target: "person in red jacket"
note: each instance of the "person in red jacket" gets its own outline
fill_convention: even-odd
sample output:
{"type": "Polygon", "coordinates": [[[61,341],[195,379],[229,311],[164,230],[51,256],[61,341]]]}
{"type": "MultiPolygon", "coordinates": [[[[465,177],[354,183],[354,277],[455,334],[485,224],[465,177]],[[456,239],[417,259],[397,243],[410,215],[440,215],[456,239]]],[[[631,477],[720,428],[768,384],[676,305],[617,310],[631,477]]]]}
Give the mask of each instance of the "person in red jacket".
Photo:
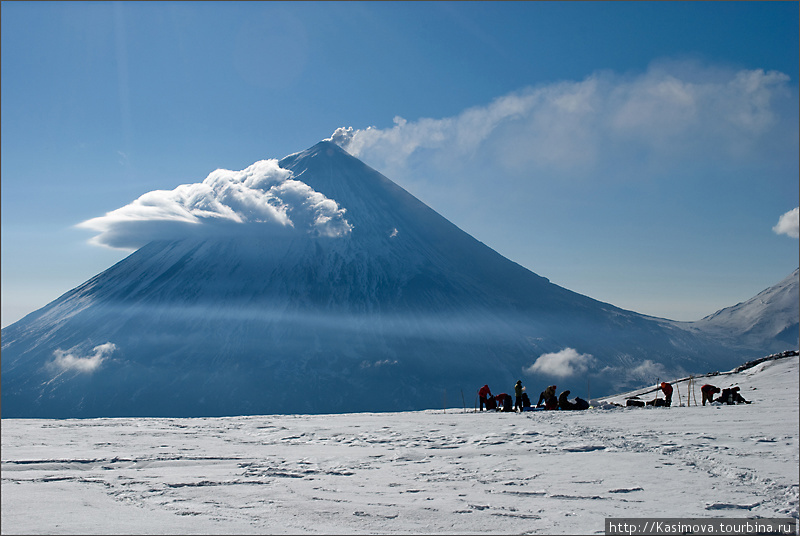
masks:
{"type": "Polygon", "coordinates": [[[706,384],[701,387],[702,399],[702,405],[704,406],[707,400],[711,404],[713,400],[714,395],[721,392],[720,388],[713,385],[706,384]]]}
{"type": "Polygon", "coordinates": [[[671,400],[673,391],[673,387],[669,383],[665,382],[661,382],[660,387],[665,396],[665,406],[670,408],[671,404],[671,400]]]}
{"type": "Polygon", "coordinates": [[[492,396],[491,392],[488,385],[484,385],[478,392],[480,399],[480,410],[483,411],[485,405],[487,410],[489,409],[487,405],[487,399],[492,396]]]}

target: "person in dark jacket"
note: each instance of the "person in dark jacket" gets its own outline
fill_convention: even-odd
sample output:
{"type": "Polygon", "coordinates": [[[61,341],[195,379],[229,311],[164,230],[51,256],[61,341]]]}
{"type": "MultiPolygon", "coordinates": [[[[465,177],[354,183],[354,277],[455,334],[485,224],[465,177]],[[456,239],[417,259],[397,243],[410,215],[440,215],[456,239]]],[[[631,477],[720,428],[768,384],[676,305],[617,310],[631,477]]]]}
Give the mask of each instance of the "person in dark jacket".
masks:
{"type": "Polygon", "coordinates": [[[483,411],[484,405],[488,411],[487,401],[492,395],[488,385],[484,385],[478,392],[480,400],[480,411],[483,411]]]}
{"type": "Polygon", "coordinates": [[[558,400],[558,405],[561,410],[571,410],[576,409],[575,404],[569,401],[568,396],[569,398],[570,390],[565,390],[559,395],[558,400]]]}
{"type": "Polygon", "coordinates": [[[531,403],[529,398],[523,387],[522,400],[522,402],[523,408],[527,408],[531,406],[531,403]]]}
{"type": "Polygon", "coordinates": [[[590,403],[585,400],[579,397],[576,397],[575,401],[575,405],[574,409],[577,410],[586,410],[590,408],[590,403]]]}
{"type": "Polygon", "coordinates": [[[714,395],[721,392],[720,388],[710,384],[706,384],[701,387],[702,399],[702,405],[704,406],[707,402],[712,403],[714,395]]]}
{"type": "Polygon", "coordinates": [[[513,411],[512,401],[511,396],[505,393],[501,393],[494,398],[500,411],[509,412],[513,411]]]}
{"type": "Polygon", "coordinates": [[[731,405],[735,404],[742,403],[750,404],[751,402],[744,399],[739,392],[740,388],[737,386],[732,388],[723,389],[720,397],[715,401],[725,404],[731,405]]]}

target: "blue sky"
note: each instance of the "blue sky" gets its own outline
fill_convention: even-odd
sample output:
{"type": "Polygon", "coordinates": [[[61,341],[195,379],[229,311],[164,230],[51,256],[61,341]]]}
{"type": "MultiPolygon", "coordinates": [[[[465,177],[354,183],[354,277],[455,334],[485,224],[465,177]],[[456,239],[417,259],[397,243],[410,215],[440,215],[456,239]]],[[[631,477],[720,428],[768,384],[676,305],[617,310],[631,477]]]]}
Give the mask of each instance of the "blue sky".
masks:
{"type": "Polygon", "coordinates": [[[261,159],[281,157],[305,149],[342,127],[352,127],[350,150],[469,233],[511,259],[567,288],[639,313],[690,321],[746,299],[787,276],[799,264],[795,222],[786,233],[774,230],[781,216],[798,207],[798,2],[196,2],[2,2],[2,160],[2,326],[6,326],[124,258],[129,253],[88,244],[94,234],[78,224],[124,206],[147,192],[200,181],[217,168],[240,170],[261,159]]]}

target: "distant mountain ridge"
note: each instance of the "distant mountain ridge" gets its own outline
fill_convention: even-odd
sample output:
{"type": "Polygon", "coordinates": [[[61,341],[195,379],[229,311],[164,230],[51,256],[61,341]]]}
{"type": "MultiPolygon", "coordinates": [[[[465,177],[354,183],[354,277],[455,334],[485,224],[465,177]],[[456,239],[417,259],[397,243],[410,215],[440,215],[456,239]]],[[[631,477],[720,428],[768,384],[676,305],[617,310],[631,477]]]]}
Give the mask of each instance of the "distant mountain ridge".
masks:
{"type": "MultiPolygon", "coordinates": [[[[698,321],[691,323],[692,327],[709,335],[729,339],[734,333],[742,346],[758,345],[765,341],[773,340],[777,344],[784,343],[787,348],[797,348],[800,329],[800,319],[797,314],[800,297],[800,270],[796,270],[777,284],[764,290],[749,300],[720,310],[698,321]]],[[[773,346],[773,351],[780,349],[773,346]]]]}
{"type": "MultiPolygon", "coordinates": [[[[274,232],[265,227],[227,227],[233,233],[152,241],[107,270],[2,331],[2,417],[184,416],[410,410],[438,407],[444,397],[461,397],[470,405],[475,389],[487,382],[498,392],[509,391],[518,378],[535,388],[551,383],[569,384],[575,396],[590,379],[594,396],[651,381],[654,376],[719,369],[784,348],[787,331],[750,330],[749,337],[739,337],[740,323],[724,324],[722,317],[687,324],[640,315],[567,290],[509,260],[453,225],[399,186],[327,140],[277,162],[297,180],[339,204],[352,231],[337,237],[294,231],[274,232]],[[553,376],[557,371],[525,372],[540,355],[570,349],[584,357],[582,363],[566,363],[568,376],[553,376]]],[[[798,317],[796,308],[762,309],[762,313],[798,317]]],[[[769,303],[786,293],[777,291],[764,296],[769,303]]]]}

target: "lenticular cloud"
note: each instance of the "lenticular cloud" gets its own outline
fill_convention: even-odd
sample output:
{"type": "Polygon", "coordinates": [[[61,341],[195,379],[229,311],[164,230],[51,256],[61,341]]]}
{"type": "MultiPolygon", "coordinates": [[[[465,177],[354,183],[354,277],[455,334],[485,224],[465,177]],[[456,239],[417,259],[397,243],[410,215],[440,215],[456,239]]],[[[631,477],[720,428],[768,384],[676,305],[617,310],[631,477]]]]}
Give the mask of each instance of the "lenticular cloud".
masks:
{"type": "Polygon", "coordinates": [[[242,171],[219,169],[211,173],[203,182],[181,185],[172,190],[159,190],[148,192],[129,204],[99,217],[81,223],[77,226],[99,232],[91,241],[96,244],[123,249],[136,249],[153,240],[174,239],[196,236],[245,232],[254,229],[260,232],[305,232],[312,235],[336,237],[348,234],[352,228],[344,216],[345,210],[332,200],[293,177],[292,171],[280,168],[276,159],[258,161],[242,171]]]}

